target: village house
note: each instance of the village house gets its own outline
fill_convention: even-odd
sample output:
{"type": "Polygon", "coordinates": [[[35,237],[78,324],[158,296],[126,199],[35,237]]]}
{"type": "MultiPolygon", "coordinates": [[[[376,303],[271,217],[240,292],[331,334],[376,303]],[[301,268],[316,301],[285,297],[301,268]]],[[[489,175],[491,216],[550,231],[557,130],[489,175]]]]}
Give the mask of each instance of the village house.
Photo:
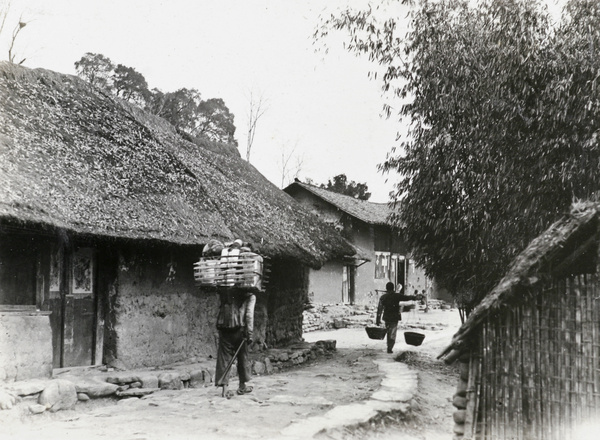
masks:
{"type": "Polygon", "coordinates": [[[433,293],[433,284],[416,265],[398,230],[391,227],[387,221],[392,209],[385,203],[374,203],[334,192],[297,180],[283,189],[319,218],[335,227],[357,250],[356,254],[350,258],[328,261],[318,270],[310,269],[309,282],[309,292],[314,303],[329,304],[367,304],[376,305],[379,296],[385,289],[386,282],[404,285],[405,293],[411,295],[425,292],[429,294],[433,293]]]}
{"type": "Polygon", "coordinates": [[[329,259],[341,259],[355,250],[327,225],[317,220],[241,158],[235,147],[185,137],[164,121],[103,92],[74,76],[2,63],[0,67],[0,296],[0,383],[50,375],[53,368],[106,364],[117,364],[128,368],[160,365],[216,353],[217,332],[215,326],[218,301],[216,293],[196,288],[192,269],[209,239],[231,241],[238,238],[253,244],[255,251],[269,259],[271,272],[266,291],[257,293],[255,348],[283,344],[301,339],[303,306],[308,294],[308,268],[317,268],[329,259]]]}
{"type": "Polygon", "coordinates": [[[455,439],[574,439],[593,438],[597,435],[600,412],[600,267],[599,262],[600,204],[589,202],[573,204],[571,212],[540,235],[515,259],[505,276],[470,315],[454,336],[452,342],[439,356],[449,363],[460,360],[460,379],[454,399],[455,439]]]}

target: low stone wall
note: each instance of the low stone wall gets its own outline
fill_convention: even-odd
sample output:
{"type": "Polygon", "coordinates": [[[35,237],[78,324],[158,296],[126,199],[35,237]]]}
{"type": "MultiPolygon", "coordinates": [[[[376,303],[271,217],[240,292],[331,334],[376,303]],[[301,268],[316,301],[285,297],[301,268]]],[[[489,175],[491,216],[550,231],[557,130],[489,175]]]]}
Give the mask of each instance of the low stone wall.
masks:
{"type": "Polygon", "coordinates": [[[8,312],[0,314],[0,382],[13,382],[38,377],[51,377],[53,356],[52,347],[52,335],[48,312],[8,312]]]}
{"type": "Polygon", "coordinates": [[[456,409],[453,414],[453,419],[455,423],[453,430],[454,435],[452,440],[462,440],[465,434],[466,410],[469,396],[467,394],[468,389],[470,356],[467,352],[459,358],[459,368],[460,376],[456,391],[453,397],[453,405],[456,409]]]}
{"type": "MultiPolygon", "coordinates": [[[[302,329],[303,333],[321,330],[364,327],[375,323],[377,309],[377,305],[358,305],[336,304],[312,304],[310,308],[303,311],[303,316],[302,329]]],[[[445,301],[439,300],[429,300],[428,305],[428,310],[441,309],[450,309],[451,305],[445,301]]],[[[417,304],[418,312],[426,312],[426,308],[425,304],[417,304]]]]}
{"type": "MultiPolygon", "coordinates": [[[[68,369],[51,380],[36,380],[15,382],[0,388],[0,409],[11,409],[25,397],[38,402],[28,406],[31,413],[53,412],[74,407],[78,401],[86,401],[94,398],[111,397],[118,399],[139,398],[163,390],[176,390],[214,386],[215,360],[205,360],[199,363],[196,358],[169,365],[163,369],[117,371],[111,368],[103,371],[90,369],[89,374],[76,374],[68,369]]],[[[330,356],[336,349],[336,340],[325,340],[312,343],[300,343],[284,348],[267,350],[262,352],[250,353],[253,374],[258,376],[273,374],[325,356],[330,356]]],[[[237,370],[234,365],[231,370],[231,377],[235,377],[237,370]]]]}
{"type": "Polygon", "coordinates": [[[302,327],[304,333],[314,331],[330,329],[364,327],[367,325],[372,325],[375,321],[376,312],[377,308],[369,305],[351,305],[329,304],[314,305],[309,309],[303,311],[303,323],[302,327]]]}

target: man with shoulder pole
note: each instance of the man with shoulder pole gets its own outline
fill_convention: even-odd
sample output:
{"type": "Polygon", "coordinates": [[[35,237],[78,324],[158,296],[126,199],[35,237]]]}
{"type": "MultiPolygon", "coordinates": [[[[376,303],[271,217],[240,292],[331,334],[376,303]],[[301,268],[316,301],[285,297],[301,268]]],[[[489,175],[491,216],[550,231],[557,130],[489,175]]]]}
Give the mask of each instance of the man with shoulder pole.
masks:
{"type": "Polygon", "coordinates": [[[382,314],[387,332],[387,353],[393,353],[393,349],[396,339],[398,323],[401,319],[400,302],[405,301],[419,300],[422,299],[422,295],[417,295],[413,296],[409,295],[403,295],[401,292],[403,287],[400,283],[397,293],[394,288],[394,283],[388,282],[386,285],[386,293],[380,297],[378,304],[376,319],[376,324],[377,326],[381,325],[382,314]]]}

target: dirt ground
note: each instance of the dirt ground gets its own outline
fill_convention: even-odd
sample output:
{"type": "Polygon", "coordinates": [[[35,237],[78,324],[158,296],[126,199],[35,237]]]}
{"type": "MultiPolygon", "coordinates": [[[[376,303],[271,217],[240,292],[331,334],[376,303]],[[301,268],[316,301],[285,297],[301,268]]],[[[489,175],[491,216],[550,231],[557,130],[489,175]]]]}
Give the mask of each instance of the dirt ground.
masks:
{"type": "MultiPolygon", "coordinates": [[[[73,410],[31,415],[27,408],[36,401],[25,399],[12,410],[0,411],[0,439],[103,439],[150,440],[199,438],[240,439],[278,439],[282,429],[297,421],[323,414],[335,407],[365,400],[378,388],[382,376],[372,358],[385,350],[385,342],[368,339],[364,330],[355,328],[308,333],[304,337],[309,342],[325,339],[336,339],[338,348],[336,353],[320,360],[308,362],[285,372],[255,378],[253,393],[228,400],[221,397],[219,388],[211,387],[158,392],[140,399],[97,399],[78,403],[73,410]]],[[[392,356],[418,372],[419,386],[411,417],[406,418],[398,414],[388,414],[372,422],[318,435],[322,438],[355,439],[446,440],[452,437],[452,407],[450,401],[456,385],[457,371],[434,359],[460,324],[457,311],[435,311],[405,320],[410,330],[418,329],[427,335],[421,347],[408,346],[402,340],[402,330],[399,328],[399,341],[392,356]]]]}
{"type": "MultiPolygon", "coordinates": [[[[402,362],[418,373],[418,392],[413,402],[412,415],[408,417],[401,414],[388,414],[366,425],[347,427],[335,433],[330,432],[320,437],[349,440],[447,440],[452,438],[453,419],[452,415],[454,410],[451,403],[458,380],[458,369],[456,365],[449,366],[436,359],[460,325],[459,311],[455,310],[433,310],[427,313],[403,314],[404,320],[400,323],[394,357],[397,361],[402,362]],[[427,336],[420,347],[407,346],[402,340],[403,330],[423,332],[427,336]]],[[[339,330],[335,332],[329,332],[341,347],[350,346],[357,348],[385,349],[384,341],[363,341],[356,343],[360,339],[344,335],[348,330],[339,330]]],[[[307,340],[316,340],[321,336],[320,332],[304,335],[307,340]]]]}

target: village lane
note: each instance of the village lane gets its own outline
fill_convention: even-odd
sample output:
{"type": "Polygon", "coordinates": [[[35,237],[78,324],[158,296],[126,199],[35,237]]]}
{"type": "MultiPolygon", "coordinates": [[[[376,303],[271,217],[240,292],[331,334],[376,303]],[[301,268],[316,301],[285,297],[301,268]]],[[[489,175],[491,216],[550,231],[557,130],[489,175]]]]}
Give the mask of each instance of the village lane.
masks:
{"type": "MultiPolygon", "coordinates": [[[[381,390],[390,373],[399,372],[416,386],[417,379],[402,362],[394,362],[394,355],[386,354],[384,341],[368,340],[363,328],[354,328],[308,333],[304,336],[308,342],[327,339],[336,339],[338,346],[337,350],[328,356],[276,374],[260,376],[253,381],[254,391],[250,394],[227,399],[220,396],[220,390],[212,386],[179,390],[163,390],[139,399],[135,398],[119,400],[103,399],[79,402],[74,410],[36,415],[28,414],[26,400],[12,410],[0,412],[0,421],[3,427],[0,438],[23,439],[118,439],[145,440],[206,438],[245,439],[309,438],[323,430],[340,433],[348,426],[365,424],[370,418],[367,404],[374,394],[381,390]]],[[[425,325],[426,342],[420,347],[410,347],[400,340],[396,351],[432,353],[445,343],[457,326],[439,323],[439,325],[425,325]]],[[[377,411],[394,410],[386,403],[378,402],[377,411]]],[[[446,319],[453,317],[452,313],[438,311],[439,317],[446,319]]],[[[426,318],[429,323],[439,319],[433,313],[426,318]]],[[[372,438],[385,438],[374,432],[372,438]]],[[[238,383],[232,382],[233,390],[238,383]]]]}

